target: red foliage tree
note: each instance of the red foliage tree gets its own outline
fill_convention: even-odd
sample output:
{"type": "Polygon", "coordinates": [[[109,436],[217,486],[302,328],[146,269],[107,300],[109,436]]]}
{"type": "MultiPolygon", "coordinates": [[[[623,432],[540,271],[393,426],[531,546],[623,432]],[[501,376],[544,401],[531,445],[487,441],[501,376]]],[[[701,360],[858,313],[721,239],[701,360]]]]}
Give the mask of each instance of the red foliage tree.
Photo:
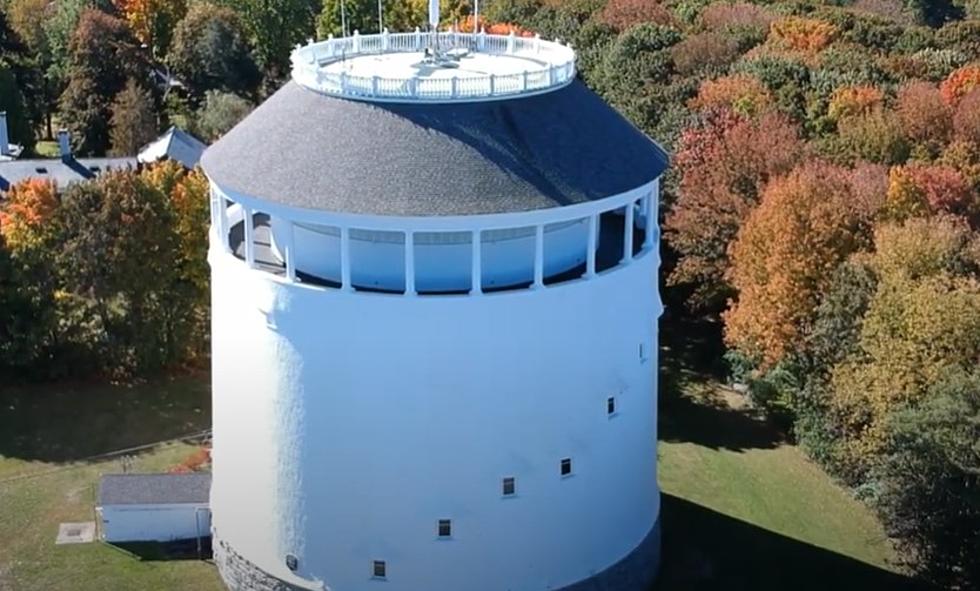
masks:
{"type": "Polygon", "coordinates": [[[669,10],[656,1],[652,0],[609,0],[598,16],[599,21],[612,27],[618,31],[622,31],[640,23],[652,23],[660,25],[669,25],[675,23],[675,19],[669,10]]]}
{"type": "Polygon", "coordinates": [[[942,95],[936,86],[927,82],[916,81],[905,84],[898,91],[896,109],[905,132],[913,142],[938,149],[948,141],[952,123],[952,111],[943,99],[942,95]]]}
{"type": "Polygon", "coordinates": [[[941,83],[940,88],[943,98],[949,105],[955,105],[967,94],[975,88],[980,87],[980,65],[975,64],[962,67],[954,71],[941,83]]]}
{"type": "Polygon", "coordinates": [[[756,204],[762,188],[772,177],[787,172],[805,157],[805,148],[797,127],[782,115],[770,112],[753,121],[726,110],[708,116],[703,124],[684,131],[675,158],[675,167],[681,176],[678,200],[666,221],[666,237],[680,254],[680,261],[668,279],[672,284],[691,283],[697,288],[690,302],[695,308],[710,309],[720,307],[731,293],[726,277],[728,266],[728,247],[742,222],[756,204]]]}
{"type": "Polygon", "coordinates": [[[980,86],[966,94],[960,101],[956,108],[952,123],[955,139],[965,142],[972,143],[980,145],[980,86]]]}

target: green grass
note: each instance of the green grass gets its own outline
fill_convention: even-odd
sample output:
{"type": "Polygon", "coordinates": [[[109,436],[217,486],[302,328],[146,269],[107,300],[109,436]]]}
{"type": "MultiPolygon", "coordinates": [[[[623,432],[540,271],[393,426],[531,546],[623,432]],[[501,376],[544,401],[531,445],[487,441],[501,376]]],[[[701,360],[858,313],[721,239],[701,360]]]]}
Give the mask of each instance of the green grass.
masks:
{"type": "MultiPolygon", "coordinates": [[[[54,546],[59,523],[94,520],[93,503],[99,475],[123,471],[119,459],[86,459],[117,450],[180,437],[210,428],[209,386],[203,376],[187,376],[128,386],[89,385],[81,386],[56,385],[13,387],[5,385],[0,400],[0,589],[5,591],[216,590],[222,589],[214,568],[209,563],[194,561],[143,561],[112,546],[100,543],[54,546]]],[[[133,469],[142,472],[163,471],[184,459],[195,447],[185,443],[169,443],[136,452],[133,469]]]]}
{"type": "MultiPolygon", "coordinates": [[[[659,473],[663,494],[663,568],[658,590],[894,589],[911,588],[911,582],[894,568],[895,555],[876,518],[772,428],[737,406],[737,400],[703,369],[718,358],[711,339],[703,342],[690,327],[665,327],[665,367],[661,387],[659,473]],[[682,346],[669,343],[683,334],[682,346]]],[[[5,388],[0,398],[0,589],[5,591],[222,590],[214,567],[207,562],[154,560],[151,554],[141,553],[147,560],[101,543],[57,547],[53,544],[59,522],[92,520],[95,488],[100,474],[122,470],[118,460],[89,459],[95,455],[200,431],[211,425],[207,376],[186,376],[134,386],[58,386],[5,388]]],[[[136,455],[136,471],[161,471],[181,461],[194,447],[183,442],[155,446],[136,455]]]]}

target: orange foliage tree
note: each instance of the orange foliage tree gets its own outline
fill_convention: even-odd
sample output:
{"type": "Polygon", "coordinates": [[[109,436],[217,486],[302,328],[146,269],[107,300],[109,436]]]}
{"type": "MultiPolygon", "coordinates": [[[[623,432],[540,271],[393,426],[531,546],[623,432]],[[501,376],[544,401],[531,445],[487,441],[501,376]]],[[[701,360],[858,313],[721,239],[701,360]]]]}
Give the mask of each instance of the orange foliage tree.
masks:
{"type": "Polygon", "coordinates": [[[955,105],[967,94],[975,88],[980,87],[980,64],[973,64],[965,66],[953,71],[940,85],[940,91],[944,100],[951,105],[955,105]]]}
{"type": "Polygon", "coordinates": [[[609,0],[603,9],[598,15],[598,21],[610,26],[618,31],[622,31],[640,23],[651,23],[659,25],[667,25],[674,24],[675,20],[670,11],[655,0],[609,0]]]}
{"type": "Polygon", "coordinates": [[[672,284],[689,283],[697,288],[689,302],[696,308],[708,309],[720,307],[732,292],[725,278],[728,266],[728,246],[744,219],[755,206],[761,189],[770,178],[788,172],[805,156],[805,148],[797,127],[784,116],[776,113],[768,113],[756,119],[748,119],[728,110],[709,114],[703,124],[689,129],[682,134],[674,163],[680,176],[679,197],[666,221],[666,237],[681,256],[669,279],[672,284]]]}
{"type": "Polygon", "coordinates": [[[187,0],[115,0],[114,4],[128,24],[135,37],[148,46],[159,56],[163,56],[168,48],[174,27],[187,12],[187,0]]]}
{"type": "Polygon", "coordinates": [[[771,25],[769,39],[777,45],[789,49],[809,54],[815,54],[830,44],[834,39],[837,33],[835,25],[817,19],[791,16],[774,21],[771,25]]]}
{"type": "Polygon", "coordinates": [[[749,215],[732,245],[730,277],[739,297],[724,314],[726,342],[748,356],[759,360],[763,369],[777,363],[798,347],[812,320],[820,296],[826,289],[834,271],[845,258],[868,244],[871,222],[879,205],[866,199],[856,199],[852,173],[846,168],[812,161],[769,183],[757,208],[749,215]]]}
{"type": "Polygon", "coordinates": [[[773,108],[775,103],[772,95],[768,89],[763,83],[753,76],[745,74],[736,74],[713,79],[705,80],[700,87],[697,96],[689,102],[689,106],[694,109],[701,110],[728,108],[741,115],[749,117],[755,116],[773,108]]]}
{"type": "Polygon", "coordinates": [[[48,180],[32,178],[14,185],[10,188],[0,210],[0,230],[7,245],[13,252],[41,245],[52,232],[51,223],[57,211],[59,204],[54,183],[48,180]]]}
{"type": "Polygon", "coordinates": [[[837,121],[853,116],[869,113],[883,106],[884,102],[884,95],[881,90],[876,87],[867,85],[847,86],[836,89],[830,99],[828,107],[828,114],[831,119],[837,121]]]}

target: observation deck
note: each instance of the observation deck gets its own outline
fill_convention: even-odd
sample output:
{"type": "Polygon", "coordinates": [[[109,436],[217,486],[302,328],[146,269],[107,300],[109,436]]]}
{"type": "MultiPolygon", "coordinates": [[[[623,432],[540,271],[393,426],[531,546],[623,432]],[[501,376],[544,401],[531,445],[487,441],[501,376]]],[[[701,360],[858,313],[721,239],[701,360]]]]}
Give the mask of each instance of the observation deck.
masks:
{"type": "Polygon", "coordinates": [[[407,33],[355,34],[351,37],[327,40],[297,47],[292,54],[293,79],[306,88],[336,97],[384,102],[424,102],[433,103],[490,100],[539,94],[561,88],[576,79],[575,53],[569,46],[535,37],[450,32],[423,32],[417,29],[407,33]],[[437,49],[441,59],[432,59],[431,47],[437,49]]]}

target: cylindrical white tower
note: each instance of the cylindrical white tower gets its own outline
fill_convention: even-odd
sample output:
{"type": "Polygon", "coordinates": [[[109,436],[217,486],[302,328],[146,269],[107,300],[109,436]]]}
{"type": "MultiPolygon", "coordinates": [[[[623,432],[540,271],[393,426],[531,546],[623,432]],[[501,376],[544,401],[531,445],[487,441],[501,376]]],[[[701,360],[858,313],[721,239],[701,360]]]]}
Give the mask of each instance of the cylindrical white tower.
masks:
{"type": "Polygon", "coordinates": [[[644,589],[656,572],[659,550],[659,496],[656,478],[656,395],[659,239],[657,213],[659,178],[668,163],[663,151],[576,80],[571,48],[535,38],[438,33],[438,55],[427,51],[431,36],[418,32],[333,39],[295,50],[293,80],[206,152],[202,164],[212,183],[213,399],[214,430],[212,507],[216,562],[227,585],[234,591],[300,589],[419,591],[541,591],[559,589],[644,589]]]}

